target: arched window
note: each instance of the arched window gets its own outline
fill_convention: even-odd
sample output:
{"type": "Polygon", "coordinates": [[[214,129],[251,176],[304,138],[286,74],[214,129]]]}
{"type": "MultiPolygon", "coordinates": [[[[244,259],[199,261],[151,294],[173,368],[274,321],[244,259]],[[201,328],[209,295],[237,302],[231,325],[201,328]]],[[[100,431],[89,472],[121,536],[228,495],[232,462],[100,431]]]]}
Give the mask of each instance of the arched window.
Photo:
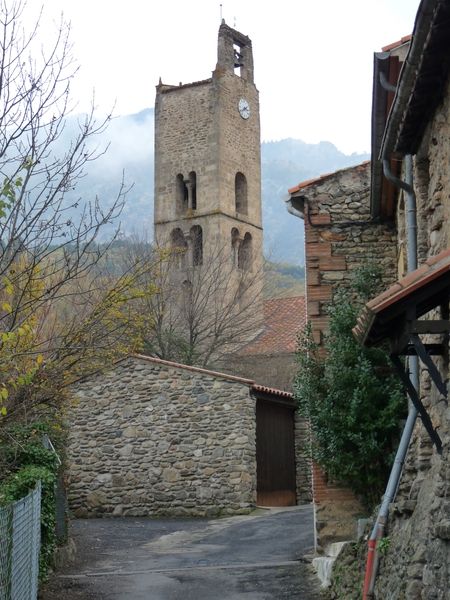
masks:
{"type": "Polygon", "coordinates": [[[183,233],[179,227],[171,231],[171,243],[172,257],[175,264],[178,268],[184,268],[186,265],[186,254],[188,246],[183,233]]]}
{"type": "Polygon", "coordinates": [[[247,181],[245,176],[240,172],[238,172],[235,177],[235,206],[236,212],[247,215],[248,214],[247,195],[247,181]]]}
{"type": "Polygon", "coordinates": [[[250,270],[252,262],[252,237],[250,233],[246,233],[243,240],[239,247],[238,256],[238,268],[245,270],[250,270]]]}
{"type": "Polygon", "coordinates": [[[177,215],[181,215],[185,214],[188,207],[188,187],[187,187],[182,174],[178,174],[176,178],[176,211],[177,215]]]}
{"type": "Polygon", "coordinates": [[[239,242],[239,230],[236,228],[232,228],[231,233],[231,251],[232,263],[235,267],[238,266],[238,262],[239,242]]]}
{"type": "Polygon", "coordinates": [[[184,280],[182,284],[182,292],[184,301],[188,304],[185,306],[190,306],[192,301],[192,285],[191,281],[187,280],[184,280]]]}
{"type": "Polygon", "coordinates": [[[248,287],[245,283],[244,281],[240,281],[239,283],[236,297],[238,304],[240,310],[244,310],[248,305],[246,294],[246,292],[248,287]]]}
{"type": "Polygon", "coordinates": [[[203,238],[202,227],[196,225],[191,228],[190,233],[191,240],[192,244],[192,266],[198,266],[203,264],[203,238]]]}
{"type": "Polygon", "coordinates": [[[197,208],[197,193],[196,186],[197,188],[196,173],[193,171],[189,173],[189,184],[191,189],[190,190],[190,196],[189,208],[196,210],[197,208]]]}

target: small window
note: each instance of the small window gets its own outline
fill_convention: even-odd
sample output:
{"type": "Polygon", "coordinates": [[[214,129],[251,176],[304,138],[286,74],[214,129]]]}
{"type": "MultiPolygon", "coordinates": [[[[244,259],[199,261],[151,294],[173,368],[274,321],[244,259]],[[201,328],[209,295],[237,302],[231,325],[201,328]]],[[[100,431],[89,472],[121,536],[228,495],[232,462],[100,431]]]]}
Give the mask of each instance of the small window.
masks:
{"type": "Polygon", "coordinates": [[[238,262],[239,242],[239,230],[236,228],[232,228],[231,233],[231,249],[232,263],[235,267],[238,266],[238,262]]]}
{"type": "Polygon", "coordinates": [[[234,62],[234,71],[236,75],[241,76],[242,74],[242,68],[244,64],[242,49],[241,45],[240,45],[236,43],[233,44],[234,62]]]}
{"type": "Polygon", "coordinates": [[[240,310],[243,310],[248,307],[247,301],[246,292],[248,288],[248,284],[247,286],[244,281],[240,281],[239,283],[236,297],[238,304],[240,310]]]}
{"type": "Polygon", "coordinates": [[[196,174],[193,170],[189,175],[189,178],[190,190],[187,191],[190,192],[190,197],[188,202],[189,206],[192,210],[196,210],[197,208],[197,187],[196,174]]]}
{"type": "Polygon", "coordinates": [[[246,233],[239,248],[238,255],[238,267],[243,270],[250,270],[252,262],[252,237],[250,233],[246,233]]]}
{"type": "Polygon", "coordinates": [[[248,214],[247,197],[247,183],[245,175],[240,172],[238,172],[235,177],[235,206],[236,212],[247,215],[248,214]]]}
{"type": "Polygon", "coordinates": [[[171,231],[171,242],[172,258],[175,264],[179,268],[184,268],[186,265],[186,253],[188,245],[186,241],[183,232],[179,227],[171,231]]]}
{"type": "Polygon", "coordinates": [[[192,248],[192,262],[193,266],[198,266],[203,264],[203,239],[202,228],[197,225],[191,228],[190,232],[191,236],[192,248]]]}
{"type": "Polygon", "coordinates": [[[176,178],[176,209],[177,215],[181,215],[185,214],[188,208],[188,188],[185,182],[184,178],[182,174],[178,174],[176,178]]]}
{"type": "Polygon", "coordinates": [[[185,301],[186,302],[190,304],[192,300],[192,285],[191,281],[187,280],[184,280],[182,284],[182,291],[183,297],[185,301]]]}

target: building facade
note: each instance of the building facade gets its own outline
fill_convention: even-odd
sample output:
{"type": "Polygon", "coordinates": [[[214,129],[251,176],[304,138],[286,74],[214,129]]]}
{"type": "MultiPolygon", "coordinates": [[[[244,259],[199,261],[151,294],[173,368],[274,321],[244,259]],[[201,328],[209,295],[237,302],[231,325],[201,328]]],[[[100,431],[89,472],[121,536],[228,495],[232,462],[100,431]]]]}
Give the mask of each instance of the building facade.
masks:
{"type": "Polygon", "coordinates": [[[155,113],[155,192],[154,209],[155,239],[160,246],[171,247],[178,255],[175,266],[183,280],[189,281],[190,269],[221,260],[223,269],[235,268],[235,285],[242,283],[242,272],[249,271],[256,273],[262,269],[261,180],[259,98],[254,81],[252,44],[248,37],[229,27],[223,21],[219,29],[217,65],[209,79],[183,85],[166,85],[160,82],[156,90],[155,113]]]}
{"type": "Polygon", "coordinates": [[[106,516],[214,516],[249,512],[256,504],[289,505],[308,501],[308,487],[304,472],[295,468],[302,448],[295,426],[295,403],[290,393],[255,384],[253,380],[135,354],[117,362],[111,369],[84,378],[71,386],[73,401],[68,417],[67,461],[69,506],[77,517],[106,516]]]}
{"type": "MultiPolygon", "coordinates": [[[[389,600],[444,600],[450,596],[450,471],[449,467],[450,419],[448,403],[449,354],[450,244],[449,228],[450,202],[450,6],[447,0],[420,0],[413,33],[375,54],[372,114],[372,153],[367,221],[392,233],[390,239],[379,230],[374,240],[377,255],[386,262],[387,275],[396,282],[367,303],[354,330],[356,338],[364,345],[388,344],[393,362],[409,396],[418,406],[418,415],[410,408],[391,475],[372,534],[373,545],[358,554],[356,545],[349,545],[337,562],[331,598],[359,597],[389,600]],[[400,357],[411,356],[417,359],[417,379],[411,361],[408,374],[400,357]]],[[[331,227],[331,232],[340,233],[339,227],[331,227]]],[[[303,193],[299,190],[292,190],[294,197],[303,193]]],[[[349,217],[358,220],[358,210],[349,217]]],[[[330,204],[329,211],[333,222],[333,208],[330,204]]],[[[335,239],[335,248],[344,241],[335,239]]]]}
{"type": "MultiPolygon", "coordinates": [[[[389,552],[382,558],[377,579],[372,584],[375,598],[443,599],[448,597],[450,585],[450,470],[448,466],[450,433],[447,393],[449,372],[448,332],[449,293],[436,290],[435,270],[444,280],[448,271],[450,198],[450,57],[448,41],[450,37],[450,6],[446,0],[422,0],[419,5],[412,37],[404,65],[392,96],[392,107],[378,126],[379,152],[371,158],[390,177],[387,167],[397,166],[398,180],[393,182],[394,191],[390,202],[385,181],[374,179],[371,208],[373,217],[395,222],[397,230],[398,283],[367,305],[379,308],[382,302],[398,315],[396,322],[401,323],[400,294],[409,312],[416,310],[417,292],[427,299],[427,308],[434,308],[422,317],[437,334],[418,335],[423,344],[436,343],[438,349],[432,360],[434,368],[419,360],[419,397],[430,420],[428,430],[422,419],[418,418],[411,438],[396,498],[390,508],[386,534],[390,540],[389,552]],[[415,258],[418,269],[406,276],[406,256],[415,258]],[[429,434],[436,431],[442,447],[429,434]],[[440,378],[444,385],[439,389],[436,383],[440,378]]],[[[380,320],[378,315],[372,327],[366,326],[365,334],[372,337],[380,320]]],[[[382,337],[387,340],[391,333],[387,330],[382,337]]],[[[381,84],[375,79],[375,90],[381,84]]]]}

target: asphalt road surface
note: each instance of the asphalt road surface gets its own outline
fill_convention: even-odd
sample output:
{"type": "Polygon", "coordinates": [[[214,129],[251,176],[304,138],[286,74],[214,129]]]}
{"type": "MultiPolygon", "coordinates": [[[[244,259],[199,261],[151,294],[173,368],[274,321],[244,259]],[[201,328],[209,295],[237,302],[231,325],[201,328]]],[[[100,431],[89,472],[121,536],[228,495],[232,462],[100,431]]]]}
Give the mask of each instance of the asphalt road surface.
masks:
{"type": "Polygon", "coordinates": [[[313,521],[311,505],[287,509],[260,509],[251,515],[211,520],[137,519],[101,519],[79,520],[72,522],[72,533],[77,548],[76,561],[54,575],[40,597],[44,600],[279,600],[317,600],[320,596],[317,581],[312,573],[306,556],[313,551],[313,521]]]}

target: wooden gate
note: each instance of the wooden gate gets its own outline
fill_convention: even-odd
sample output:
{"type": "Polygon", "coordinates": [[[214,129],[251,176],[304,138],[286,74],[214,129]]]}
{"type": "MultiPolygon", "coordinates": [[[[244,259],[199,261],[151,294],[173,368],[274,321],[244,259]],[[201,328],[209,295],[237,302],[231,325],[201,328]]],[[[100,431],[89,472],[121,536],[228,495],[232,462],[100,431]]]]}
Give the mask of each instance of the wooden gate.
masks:
{"type": "Polygon", "coordinates": [[[256,404],[256,439],[257,461],[257,503],[261,506],[290,506],[296,504],[295,445],[294,438],[294,406],[287,403],[271,401],[264,399],[258,398],[256,404]]]}

